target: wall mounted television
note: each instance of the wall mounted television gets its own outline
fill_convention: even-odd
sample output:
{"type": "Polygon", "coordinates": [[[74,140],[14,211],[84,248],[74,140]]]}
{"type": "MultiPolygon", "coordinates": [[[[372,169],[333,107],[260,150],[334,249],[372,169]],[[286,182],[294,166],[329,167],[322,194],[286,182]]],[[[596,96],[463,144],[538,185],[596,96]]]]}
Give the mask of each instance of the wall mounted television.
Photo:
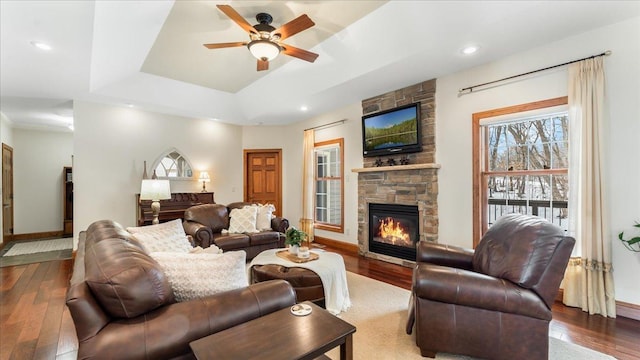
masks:
{"type": "Polygon", "coordinates": [[[372,114],[362,116],[363,145],[363,157],[371,157],[407,153],[413,153],[422,151],[422,145],[420,115],[420,107],[418,103],[408,105],[372,114]]]}

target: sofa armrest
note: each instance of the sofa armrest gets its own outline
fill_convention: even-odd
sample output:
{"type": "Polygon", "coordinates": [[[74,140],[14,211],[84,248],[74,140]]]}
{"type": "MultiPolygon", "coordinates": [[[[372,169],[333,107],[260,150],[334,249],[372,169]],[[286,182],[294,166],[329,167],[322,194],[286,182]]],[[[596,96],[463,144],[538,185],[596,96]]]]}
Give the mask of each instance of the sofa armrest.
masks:
{"type": "Polygon", "coordinates": [[[281,233],[285,233],[288,228],[289,228],[289,222],[286,218],[280,217],[276,217],[271,220],[271,225],[272,229],[281,233]]]}
{"type": "Polygon", "coordinates": [[[472,261],[474,253],[474,250],[451,245],[441,244],[424,241],[420,241],[417,246],[417,250],[416,263],[429,263],[438,265],[470,270],[472,269],[472,261]]]}
{"type": "Polygon", "coordinates": [[[467,270],[453,268],[425,263],[417,265],[415,269],[413,283],[413,293],[418,299],[427,299],[433,301],[468,307],[521,315],[546,320],[551,320],[551,311],[537,294],[531,290],[523,288],[506,280],[467,270]]]}
{"type": "Polygon", "coordinates": [[[275,280],[255,284],[245,287],[194,300],[168,305],[132,319],[113,321],[103,328],[96,336],[80,343],[78,354],[78,358],[145,359],[165,359],[183,357],[191,353],[189,346],[190,342],[293,305],[296,301],[295,293],[290,284],[283,280],[275,280]]]}
{"type": "Polygon", "coordinates": [[[213,242],[213,236],[212,232],[210,228],[204,225],[197,222],[191,221],[183,221],[183,227],[187,235],[191,235],[193,238],[193,243],[194,247],[199,246],[203,248],[209,247],[213,242]]]}

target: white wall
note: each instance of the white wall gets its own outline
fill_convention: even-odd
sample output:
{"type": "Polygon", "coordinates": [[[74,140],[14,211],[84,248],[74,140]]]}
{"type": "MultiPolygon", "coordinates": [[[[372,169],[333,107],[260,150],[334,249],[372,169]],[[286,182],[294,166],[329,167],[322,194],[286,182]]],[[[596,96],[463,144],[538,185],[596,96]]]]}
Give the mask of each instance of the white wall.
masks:
{"type": "MultiPolygon", "coordinates": [[[[196,177],[200,170],[207,170],[212,178],[206,189],[215,192],[215,201],[219,204],[242,200],[242,129],[238,126],[219,123],[210,120],[189,118],[142,111],[135,108],[120,107],[77,101],[74,104],[74,125],[75,129],[74,144],[74,184],[75,188],[74,219],[75,240],[79,231],[86,229],[95,220],[112,219],[126,226],[133,226],[136,222],[135,194],[139,193],[143,170],[143,161],[147,161],[148,171],[154,160],[168,149],[174,147],[191,161],[196,177]]],[[[171,181],[171,192],[192,191],[201,191],[201,182],[191,181],[171,181]]]]}
{"type": "Polygon", "coordinates": [[[351,172],[351,168],[362,168],[361,119],[362,113],[361,104],[357,103],[286,127],[266,127],[262,126],[244,127],[243,132],[243,148],[283,148],[283,199],[284,215],[293,226],[300,227],[299,221],[302,216],[302,181],[303,133],[304,129],[345,119],[345,123],[327,128],[317,130],[314,135],[317,142],[343,137],[344,141],[344,233],[316,230],[315,235],[349,243],[357,244],[357,174],[351,172]]]}
{"type": "Polygon", "coordinates": [[[0,112],[0,138],[1,142],[10,146],[13,147],[13,130],[11,126],[11,121],[4,113],[0,112]]]}
{"type": "Polygon", "coordinates": [[[34,130],[15,128],[13,132],[14,144],[13,148],[14,160],[13,166],[14,174],[14,234],[34,233],[63,230],[63,166],[72,166],[73,142],[73,134],[69,132],[34,130]]]}
{"type": "Polygon", "coordinates": [[[442,165],[439,175],[439,238],[441,242],[465,246],[472,246],[472,212],[471,115],[477,112],[567,95],[567,67],[537,74],[533,76],[463,96],[458,96],[458,89],[520,73],[611,50],[613,55],[605,57],[608,101],[610,118],[606,137],[607,195],[610,205],[610,218],[614,277],[617,300],[640,305],[640,292],[635,274],[640,273],[640,256],[625,249],[617,239],[617,233],[631,226],[635,220],[640,221],[640,165],[640,149],[637,145],[640,134],[640,69],[637,62],[640,57],[640,17],[563,40],[489,64],[438,79],[436,98],[436,122],[437,162],[442,165]]]}

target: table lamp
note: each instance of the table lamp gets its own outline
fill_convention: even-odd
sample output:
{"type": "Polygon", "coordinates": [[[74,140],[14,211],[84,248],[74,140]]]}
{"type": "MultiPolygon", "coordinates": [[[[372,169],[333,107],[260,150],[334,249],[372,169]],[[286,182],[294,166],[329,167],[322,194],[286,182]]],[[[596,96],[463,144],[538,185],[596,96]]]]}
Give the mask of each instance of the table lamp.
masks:
{"type": "Polygon", "coordinates": [[[140,195],[140,200],[152,200],[151,208],[153,216],[152,224],[159,224],[159,218],[160,205],[159,200],[171,199],[170,184],[170,180],[144,179],[142,181],[140,195]]]}
{"type": "Polygon", "coordinates": [[[206,190],[205,183],[206,183],[210,182],[210,178],[208,172],[204,171],[201,171],[199,177],[198,181],[202,181],[202,191],[200,192],[206,192],[206,190]]]}

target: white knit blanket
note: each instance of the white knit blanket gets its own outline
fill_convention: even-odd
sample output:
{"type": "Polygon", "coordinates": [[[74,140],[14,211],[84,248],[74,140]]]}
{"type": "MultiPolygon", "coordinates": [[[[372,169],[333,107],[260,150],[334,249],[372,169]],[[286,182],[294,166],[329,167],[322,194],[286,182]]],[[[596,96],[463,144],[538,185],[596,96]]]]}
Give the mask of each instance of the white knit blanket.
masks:
{"type": "Polygon", "coordinates": [[[343,257],[335,253],[312,250],[310,251],[318,253],[320,259],[302,263],[295,263],[284,259],[276,255],[276,251],[281,251],[284,249],[272,249],[264,251],[259,254],[252,260],[248,269],[249,284],[252,281],[250,268],[255,265],[263,265],[270,264],[281,265],[287,267],[299,267],[308,269],[318,274],[322,282],[324,291],[326,309],[330,312],[335,315],[347,310],[351,305],[343,257]]]}

